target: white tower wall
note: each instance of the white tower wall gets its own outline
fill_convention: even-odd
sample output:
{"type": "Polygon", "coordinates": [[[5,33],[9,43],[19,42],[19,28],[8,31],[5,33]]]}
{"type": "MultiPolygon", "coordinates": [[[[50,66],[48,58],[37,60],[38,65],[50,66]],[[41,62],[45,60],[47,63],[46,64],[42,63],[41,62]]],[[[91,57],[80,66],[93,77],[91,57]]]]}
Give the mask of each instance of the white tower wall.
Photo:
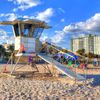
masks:
{"type": "Polygon", "coordinates": [[[22,44],[24,46],[25,52],[36,52],[36,47],[35,43],[36,45],[35,38],[31,38],[23,37],[16,37],[15,40],[15,50],[19,50],[22,44]]]}

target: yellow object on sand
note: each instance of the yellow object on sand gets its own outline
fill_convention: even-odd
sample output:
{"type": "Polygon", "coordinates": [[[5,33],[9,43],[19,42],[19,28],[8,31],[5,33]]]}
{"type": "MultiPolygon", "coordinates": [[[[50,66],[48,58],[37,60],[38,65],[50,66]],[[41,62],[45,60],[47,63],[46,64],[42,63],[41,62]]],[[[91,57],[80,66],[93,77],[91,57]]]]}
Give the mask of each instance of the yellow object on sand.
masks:
{"type": "Polygon", "coordinates": [[[9,77],[14,78],[16,77],[8,73],[1,73],[0,75],[0,79],[2,77],[9,77]]]}

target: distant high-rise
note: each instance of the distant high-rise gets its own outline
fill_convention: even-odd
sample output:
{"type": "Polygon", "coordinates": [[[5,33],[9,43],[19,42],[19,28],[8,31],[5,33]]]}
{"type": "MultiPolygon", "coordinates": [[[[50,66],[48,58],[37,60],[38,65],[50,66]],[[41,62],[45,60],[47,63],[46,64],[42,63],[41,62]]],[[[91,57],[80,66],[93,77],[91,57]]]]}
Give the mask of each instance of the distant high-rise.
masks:
{"type": "Polygon", "coordinates": [[[84,37],[75,38],[71,39],[71,48],[73,52],[75,52],[80,49],[85,49],[85,52],[88,53],[90,52],[95,54],[100,55],[100,35],[94,35],[90,34],[84,37]]]}

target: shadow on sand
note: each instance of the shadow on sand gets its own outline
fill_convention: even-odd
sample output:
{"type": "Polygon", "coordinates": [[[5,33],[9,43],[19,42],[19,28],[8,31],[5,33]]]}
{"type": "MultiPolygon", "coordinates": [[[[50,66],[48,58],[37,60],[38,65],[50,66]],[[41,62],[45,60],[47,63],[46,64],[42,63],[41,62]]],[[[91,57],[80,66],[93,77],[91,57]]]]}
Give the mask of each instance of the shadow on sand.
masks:
{"type": "MultiPolygon", "coordinates": [[[[93,81],[91,85],[94,86],[100,86],[100,74],[96,75],[91,74],[87,74],[86,77],[86,79],[93,79],[93,81]]],[[[86,75],[81,75],[84,76],[86,75]]]]}

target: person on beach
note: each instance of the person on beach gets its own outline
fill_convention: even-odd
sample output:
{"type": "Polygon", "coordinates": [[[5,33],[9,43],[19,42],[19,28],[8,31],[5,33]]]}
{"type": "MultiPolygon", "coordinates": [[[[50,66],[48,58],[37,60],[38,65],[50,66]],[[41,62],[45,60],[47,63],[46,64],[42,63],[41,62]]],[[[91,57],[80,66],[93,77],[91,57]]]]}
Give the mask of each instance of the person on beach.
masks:
{"type": "Polygon", "coordinates": [[[58,53],[57,55],[57,59],[55,59],[59,62],[60,62],[61,54],[58,53]]]}
{"type": "Polygon", "coordinates": [[[98,66],[100,66],[100,58],[98,58],[98,66]]]}
{"type": "Polygon", "coordinates": [[[87,57],[84,62],[84,68],[87,69],[88,69],[88,63],[89,61],[87,57]]]}
{"type": "Polygon", "coordinates": [[[73,65],[73,61],[71,60],[69,60],[67,65],[68,67],[68,68],[72,69],[73,65]]]}
{"type": "Polygon", "coordinates": [[[81,61],[79,68],[84,69],[85,67],[84,61],[81,61]]]}
{"type": "Polygon", "coordinates": [[[12,62],[14,65],[15,61],[15,53],[13,51],[12,56],[12,62]]]}
{"type": "Polygon", "coordinates": [[[84,69],[88,69],[88,62],[86,61],[84,61],[84,69]]]}
{"type": "Polygon", "coordinates": [[[97,66],[97,58],[94,58],[93,61],[93,65],[96,66],[97,66]]]}
{"type": "Polygon", "coordinates": [[[98,60],[100,60],[98,56],[97,61],[97,66],[99,66],[100,65],[100,61],[98,60]]]}
{"type": "Polygon", "coordinates": [[[28,62],[30,65],[33,61],[33,58],[34,57],[30,56],[28,58],[28,62]]]}
{"type": "Polygon", "coordinates": [[[60,62],[62,65],[63,63],[64,57],[61,55],[60,62]]]}

